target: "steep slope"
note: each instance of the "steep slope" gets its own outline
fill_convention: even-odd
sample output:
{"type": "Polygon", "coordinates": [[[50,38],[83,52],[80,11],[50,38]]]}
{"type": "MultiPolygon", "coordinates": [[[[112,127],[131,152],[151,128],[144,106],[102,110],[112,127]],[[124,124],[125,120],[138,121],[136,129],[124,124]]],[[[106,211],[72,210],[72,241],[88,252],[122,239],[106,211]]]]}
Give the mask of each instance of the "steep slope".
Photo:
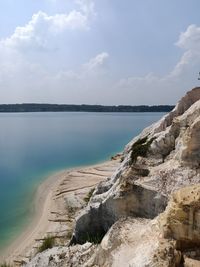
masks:
{"type": "MultiPolygon", "coordinates": [[[[105,267],[109,266],[116,267],[153,267],[200,266],[200,250],[195,247],[200,245],[200,206],[199,202],[200,182],[200,88],[194,88],[183,97],[172,111],[155,124],[145,129],[126,146],[122,158],[122,163],[112,176],[97,186],[87,206],[77,217],[73,235],[70,243],[71,247],[65,247],[65,256],[60,260],[58,251],[56,252],[47,266],[100,266],[105,267]],[[96,246],[85,242],[100,243],[96,246]]],[[[27,266],[43,266],[32,262],[27,266]]],[[[37,258],[48,257],[41,253],[37,258]]]]}
{"type": "Polygon", "coordinates": [[[175,190],[187,185],[200,182],[200,175],[198,171],[200,164],[200,126],[200,88],[195,88],[179,101],[174,110],[165,116],[158,122],[144,130],[141,134],[130,142],[125,149],[123,157],[124,159],[120,167],[109,180],[98,185],[88,206],[83,212],[77,220],[72,243],[83,243],[87,240],[86,233],[89,238],[95,235],[103,236],[115,221],[125,216],[134,216],[153,219],[165,209],[169,195],[175,190]]]}

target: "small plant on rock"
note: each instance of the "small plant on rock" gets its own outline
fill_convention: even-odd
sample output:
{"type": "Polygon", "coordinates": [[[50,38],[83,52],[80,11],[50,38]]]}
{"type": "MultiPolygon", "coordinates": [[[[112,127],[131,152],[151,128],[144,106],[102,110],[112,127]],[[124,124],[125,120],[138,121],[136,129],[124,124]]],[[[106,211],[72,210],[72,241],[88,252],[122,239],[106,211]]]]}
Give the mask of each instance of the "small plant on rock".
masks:
{"type": "Polygon", "coordinates": [[[85,196],[84,200],[87,204],[90,200],[95,189],[96,188],[92,188],[88,193],[86,197],[85,196]]]}
{"type": "Polygon", "coordinates": [[[49,236],[47,237],[43,240],[43,242],[39,248],[38,251],[41,252],[42,252],[48,249],[53,247],[55,243],[55,241],[54,237],[49,236]]]}
{"type": "Polygon", "coordinates": [[[138,156],[145,157],[147,156],[147,153],[151,144],[155,139],[154,137],[149,140],[148,141],[148,136],[145,137],[141,139],[139,139],[132,145],[131,152],[131,164],[135,163],[137,159],[138,156]]]}

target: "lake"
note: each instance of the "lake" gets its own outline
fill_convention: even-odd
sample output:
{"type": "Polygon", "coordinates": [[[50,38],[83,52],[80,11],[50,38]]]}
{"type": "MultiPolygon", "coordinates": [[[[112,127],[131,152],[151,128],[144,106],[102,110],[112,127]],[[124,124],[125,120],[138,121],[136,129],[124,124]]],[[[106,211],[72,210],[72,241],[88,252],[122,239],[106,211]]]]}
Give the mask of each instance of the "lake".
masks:
{"type": "Polygon", "coordinates": [[[1,127],[0,136],[0,249],[8,245],[11,240],[17,236],[28,221],[31,210],[31,204],[38,185],[48,176],[63,169],[97,163],[108,159],[116,153],[122,151],[125,145],[144,128],[159,119],[165,113],[79,113],[73,112],[59,113],[0,113],[0,123],[1,127]]]}

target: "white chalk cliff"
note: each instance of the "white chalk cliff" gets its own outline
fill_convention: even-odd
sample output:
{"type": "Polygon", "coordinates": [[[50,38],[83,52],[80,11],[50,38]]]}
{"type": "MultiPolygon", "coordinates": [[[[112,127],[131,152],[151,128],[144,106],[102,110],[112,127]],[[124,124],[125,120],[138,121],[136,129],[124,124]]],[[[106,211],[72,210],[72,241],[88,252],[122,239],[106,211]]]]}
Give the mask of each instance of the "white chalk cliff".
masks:
{"type": "Polygon", "coordinates": [[[87,206],[79,215],[76,222],[70,246],[55,248],[39,254],[26,266],[64,266],[141,267],[151,267],[200,266],[200,143],[200,88],[194,88],[185,95],[171,112],[163,117],[160,121],[145,129],[126,146],[122,156],[122,163],[112,176],[97,186],[87,206]]]}

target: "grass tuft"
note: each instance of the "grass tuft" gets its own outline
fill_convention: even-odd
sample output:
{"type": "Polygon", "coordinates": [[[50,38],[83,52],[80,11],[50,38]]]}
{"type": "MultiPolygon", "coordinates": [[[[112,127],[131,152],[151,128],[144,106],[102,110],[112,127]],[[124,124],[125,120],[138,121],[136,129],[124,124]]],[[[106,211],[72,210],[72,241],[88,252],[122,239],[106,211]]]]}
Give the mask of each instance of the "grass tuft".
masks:
{"type": "Polygon", "coordinates": [[[87,204],[90,200],[95,189],[96,188],[92,188],[88,193],[86,197],[85,196],[84,200],[87,204]]]}
{"type": "Polygon", "coordinates": [[[152,139],[148,140],[148,136],[145,137],[136,141],[132,146],[131,151],[132,149],[131,156],[131,164],[136,162],[138,156],[145,157],[147,156],[147,153],[151,144],[154,140],[156,138],[150,138],[152,139]]]}
{"type": "Polygon", "coordinates": [[[55,241],[54,237],[49,236],[47,237],[43,240],[43,242],[40,247],[39,246],[38,252],[42,252],[53,247],[55,243],[55,241]]]}

